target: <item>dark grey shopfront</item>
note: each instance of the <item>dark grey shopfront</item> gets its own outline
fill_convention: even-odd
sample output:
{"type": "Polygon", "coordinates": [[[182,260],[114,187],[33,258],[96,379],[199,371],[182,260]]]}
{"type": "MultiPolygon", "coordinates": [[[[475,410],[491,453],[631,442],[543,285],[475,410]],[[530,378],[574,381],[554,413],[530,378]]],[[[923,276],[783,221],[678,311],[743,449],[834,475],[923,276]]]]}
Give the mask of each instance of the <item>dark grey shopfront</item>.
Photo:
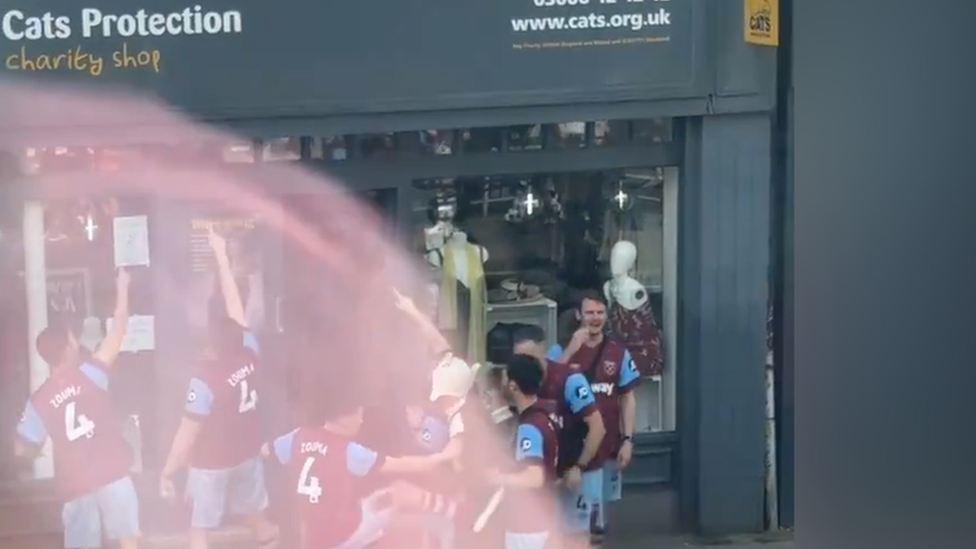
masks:
{"type": "MultiPolygon", "coordinates": [[[[678,167],[675,340],[676,404],[675,429],[639,435],[626,491],[673,493],[673,527],[707,533],[752,532],[764,529],[764,410],[775,52],[743,43],[743,4],[708,0],[627,1],[481,0],[460,4],[451,0],[422,0],[326,3],[225,0],[206,3],[197,19],[193,6],[155,15],[156,6],[111,0],[90,1],[85,9],[57,0],[5,5],[1,77],[119,84],[154,94],[195,116],[256,142],[299,136],[298,160],[332,175],[356,191],[373,194],[400,233],[410,230],[417,180],[530,173],[562,173],[664,166],[678,167]],[[396,154],[357,159],[351,144],[346,162],[311,157],[311,136],[409,135],[431,128],[445,129],[458,140],[465,129],[558,124],[587,121],[583,146],[515,152],[504,142],[497,151],[456,149],[451,155],[396,154]],[[626,121],[668,119],[670,138],[655,142],[633,139],[634,123],[622,125],[631,139],[612,147],[593,147],[593,121],[626,121]],[[43,25],[29,19],[46,14],[66,17],[64,38],[45,37],[43,25]]],[[[56,128],[24,125],[0,103],[0,143],[28,144],[32,147],[119,145],[146,133],[144,128],[96,126],[56,128]]],[[[148,436],[147,471],[157,464],[171,435],[170,420],[161,411],[157,433],[148,436]]],[[[158,351],[142,370],[159,382],[178,384],[161,371],[169,358],[158,351]]],[[[152,205],[163,230],[179,230],[181,220],[161,201],[152,205]]],[[[287,299],[286,259],[265,300],[287,299]]],[[[159,333],[158,348],[179,335],[159,333]]],[[[276,192],[286,198],[290,191],[284,181],[276,192]]],[[[259,161],[240,170],[263,170],[259,161]]]]}

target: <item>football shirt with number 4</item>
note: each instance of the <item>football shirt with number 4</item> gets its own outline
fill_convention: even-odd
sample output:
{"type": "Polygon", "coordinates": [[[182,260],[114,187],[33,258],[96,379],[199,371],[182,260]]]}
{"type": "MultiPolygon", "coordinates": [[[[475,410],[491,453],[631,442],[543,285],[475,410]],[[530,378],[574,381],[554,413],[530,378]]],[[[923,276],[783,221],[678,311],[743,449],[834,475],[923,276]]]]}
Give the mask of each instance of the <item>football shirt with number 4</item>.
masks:
{"type": "Polygon", "coordinates": [[[109,392],[109,377],[104,367],[90,360],[77,367],[64,367],[55,371],[33,394],[27,404],[17,429],[19,437],[40,447],[50,436],[52,444],[56,481],[63,500],[68,501],[96,490],[127,475],[131,466],[132,452],[124,437],[120,416],[116,413],[109,392]]]}
{"type": "Polygon", "coordinates": [[[276,439],[273,445],[273,456],[286,467],[291,496],[297,501],[299,515],[306,532],[305,538],[310,544],[306,549],[338,546],[356,531],[363,519],[361,502],[376,485],[368,478],[380,469],[385,459],[368,448],[323,428],[300,428],[276,439]]]}
{"type": "Polygon", "coordinates": [[[194,446],[190,460],[191,466],[200,469],[224,469],[236,466],[258,455],[263,441],[260,399],[262,392],[259,370],[260,362],[256,340],[249,332],[245,337],[245,345],[237,355],[204,365],[191,380],[186,398],[185,414],[201,424],[201,431],[194,446]]]}

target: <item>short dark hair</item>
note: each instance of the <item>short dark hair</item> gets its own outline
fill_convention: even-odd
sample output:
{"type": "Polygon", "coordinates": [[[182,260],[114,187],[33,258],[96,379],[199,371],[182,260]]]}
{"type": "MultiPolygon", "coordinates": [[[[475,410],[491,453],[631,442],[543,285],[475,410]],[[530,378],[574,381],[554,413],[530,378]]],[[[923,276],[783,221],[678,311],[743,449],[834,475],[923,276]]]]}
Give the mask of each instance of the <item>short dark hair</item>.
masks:
{"type": "Polygon", "coordinates": [[[542,366],[536,358],[520,354],[514,354],[506,365],[506,373],[509,381],[513,382],[523,394],[530,396],[537,395],[543,379],[543,371],[542,366]]]}
{"type": "Polygon", "coordinates": [[[545,343],[546,339],[546,334],[544,329],[540,326],[527,324],[522,326],[515,330],[512,339],[513,346],[523,342],[545,343]]]}
{"type": "Polygon", "coordinates": [[[211,347],[218,358],[222,358],[238,354],[244,349],[244,342],[245,328],[237,321],[227,316],[219,316],[210,319],[208,327],[211,347]]]}
{"type": "Polygon", "coordinates": [[[580,298],[577,306],[577,310],[582,311],[582,307],[584,302],[588,300],[596,302],[602,304],[606,307],[607,303],[605,297],[600,293],[594,290],[585,290],[580,294],[580,298]]]}
{"type": "Polygon", "coordinates": [[[36,338],[36,347],[38,352],[41,357],[49,366],[53,367],[58,365],[64,357],[68,346],[71,331],[66,323],[60,322],[55,322],[44,328],[36,338]]]}

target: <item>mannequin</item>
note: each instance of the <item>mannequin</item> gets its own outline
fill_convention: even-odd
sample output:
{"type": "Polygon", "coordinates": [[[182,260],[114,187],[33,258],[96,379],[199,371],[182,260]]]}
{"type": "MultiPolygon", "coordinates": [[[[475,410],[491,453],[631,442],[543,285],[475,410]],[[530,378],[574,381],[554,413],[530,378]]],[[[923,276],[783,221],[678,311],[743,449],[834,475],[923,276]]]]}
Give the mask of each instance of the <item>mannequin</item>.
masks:
{"type": "Polygon", "coordinates": [[[461,347],[461,353],[470,362],[485,362],[485,321],[487,294],[484,265],[488,258],[488,252],[484,247],[472,244],[468,240],[466,233],[455,228],[448,222],[440,222],[424,233],[428,244],[441,244],[437,247],[428,247],[426,261],[441,273],[441,282],[438,293],[438,328],[457,331],[457,340],[461,347]]]}
{"type": "Polygon", "coordinates": [[[643,376],[659,375],[663,368],[664,354],[662,348],[660,331],[656,323],[646,288],[629,274],[635,266],[637,254],[636,247],[631,241],[617,241],[611,251],[610,265],[612,278],[604,284],[604,294],[608,303],[609,325],[617,339],[624,344],[630,353],[638,370],[643,376]]]}

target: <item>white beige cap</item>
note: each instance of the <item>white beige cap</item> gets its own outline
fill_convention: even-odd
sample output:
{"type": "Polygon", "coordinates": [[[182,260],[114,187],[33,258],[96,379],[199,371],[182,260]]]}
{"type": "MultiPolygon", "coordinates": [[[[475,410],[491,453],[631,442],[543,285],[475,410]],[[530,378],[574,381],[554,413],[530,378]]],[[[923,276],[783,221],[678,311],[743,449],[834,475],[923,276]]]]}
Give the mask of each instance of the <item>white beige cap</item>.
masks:
{"type": "Polygon", "coordinates": [[[474,384],[476,373],[480,365],[476,364],[472,367],[462,360],[452,355],[447,355],[432,372],[432,388],[429,400],[433,401],[446,396],[460,398],[466,397],[474,384]]]}

